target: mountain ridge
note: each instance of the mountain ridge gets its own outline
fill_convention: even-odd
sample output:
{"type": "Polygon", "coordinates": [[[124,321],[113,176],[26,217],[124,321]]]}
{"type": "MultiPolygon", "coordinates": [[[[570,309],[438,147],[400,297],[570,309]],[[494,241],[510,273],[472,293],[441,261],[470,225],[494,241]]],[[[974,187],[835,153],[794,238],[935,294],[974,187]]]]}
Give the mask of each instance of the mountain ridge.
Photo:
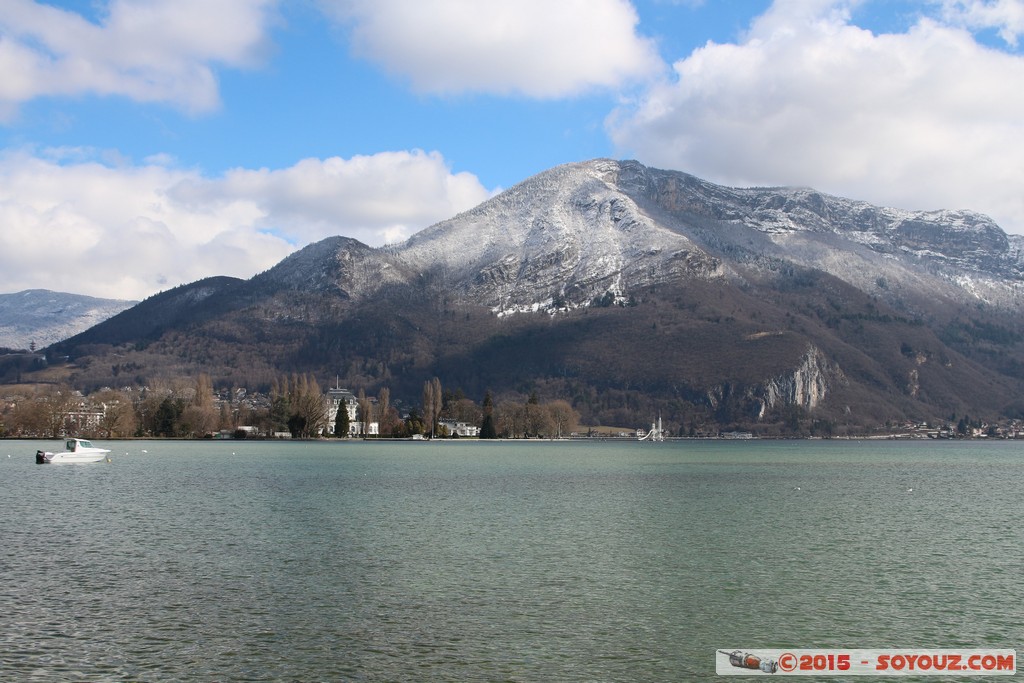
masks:
{"type": "Polygon", "coordinates": [[[136,304],[136,301],[105,299],[42,289],[31,289],[13,293],[0,295],[0,347],[15,349],[27,349],[31,346],[41,348],[79,333],[136,304]]]}
{"type": "MultiPolygon", "coordinates": [[[[681,172],[651,170],[637,163],[602,159],[557,167],[534,176],[470,210],[422,230],[402,243],[375,251],[396,256],[416,273],[443,268],[445,279],[469,292],[490,294],[497,311],[503,298],[527,311],[537,302],[523,300],[524,290],[513,285],[524,281],[550,287],[557,280],[609,282],[638,258],[655,256],[656,267],[666,268],[665,256],[688,260],[684,268],[667,267],[667,277],[693,271],[704,276],[726,274],[714,252],[727,236],[722,228],[742,229],[765,236],[755,246],[771,245],[785,257],[794,261],[793,249],[814,238],[830,248],[829,235],[897,259],[911,259],[957,271],[960,280],[948,273],[945,282],[963,295],[980,297],[995,286],[983,278],[1011,279],[1016,286],[987,302],[1019,308],[1024,274],[1024,236],[1009,236],[984,214],[966,210],[908,211],[840,198],[807,188],[727,188],[681,172]],[[587,220],[588,233],[578,228],[564,211],[535,212],[538,197],[549,206],[574,206],[587,220]],[[595,268],[584,258],[597,249],[602,263],[595,268]],[[709,238],[701,223],[713,220],[717,234],[709,238]],[[675,230],[658,222],[669,214],[668,225],[686,223],[675,230]],[[559,265],[554,273],[545,265],[559,265]]],[[[821,257],[809,254],[799,263],[833,272],[821,257]]]]}
{"type": "Polygon", "coordinates": [[[805,419],[857,422],[903,418],[925,419],[968,410],[1005,414],[1014,411],[1024,375],[1020,314],[1024,301],[1023,240],[1007,235],[991,219],[969,210],[917,212],[879,207],[802,188],[728,188],[676,171],[653,170],[634,161],[599,159],[551,168],[458,215],[427,228],[399,244],[375,249],[350,238],[332,237],[306,247],[251,280],[220,283],[194,308],[167,293],[144,303],[155,312],[174,309],[166,324],[123,334],[131,310],[52,349],[94,369],[77,371],[76,380],[94,386],[107,380],[93,361],[109,351],[132,357],[139,382],[170,368],[200,368],[224,382],[267,384],[274,372],[304,371],[371,389],[387,384],[412,401],[425,378],[435,375],[479,395],[485,388],[514,395],[535,391],[568,398],[596,420],[663,409],[677,425],[699,422],[726,424],[780,420],[787,409],[797,409],[805,419]]]}

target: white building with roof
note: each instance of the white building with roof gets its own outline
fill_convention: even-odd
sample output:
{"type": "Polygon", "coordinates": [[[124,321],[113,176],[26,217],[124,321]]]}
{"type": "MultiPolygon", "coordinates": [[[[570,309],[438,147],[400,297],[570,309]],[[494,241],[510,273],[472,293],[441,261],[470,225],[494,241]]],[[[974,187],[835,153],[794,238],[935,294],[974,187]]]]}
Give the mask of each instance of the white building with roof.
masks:
{"type": "Polygon", "coordinates": [[[340,407],[344,404],[349,420],[348,436],[379,436],[379,422],[373,421],[369,422],[364,431],[362,422],[358,420],[358,399],[350,390],[338,388],[329,389],[325,397],[325,403],[327,404],[328,418],[327,435],[333,436],[335,432],[336,418],[340,407]]]}

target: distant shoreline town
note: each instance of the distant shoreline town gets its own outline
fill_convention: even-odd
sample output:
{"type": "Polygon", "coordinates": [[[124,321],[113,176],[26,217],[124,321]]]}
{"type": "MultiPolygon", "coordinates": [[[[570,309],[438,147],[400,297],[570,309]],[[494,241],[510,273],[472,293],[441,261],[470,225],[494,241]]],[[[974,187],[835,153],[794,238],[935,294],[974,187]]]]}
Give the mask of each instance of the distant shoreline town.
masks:
{"type": "Polygon", "coordinates": [[[647,429],[580,424],[579,414],[564,400],[541,402],[534,393],[524,401],[504,400],[496,402],[488,392],[480,405],[457,392],[444,391],[438,378],[425,383],[422,404],[392,403],[387,388],[374,397],[339,387],[323,391],[311,376],[281,377],[268,393],[251,393],[243,389],[215,392],[209,377],[201,374],[193,386],[176,385],[138,391],[105,389],[87,396],[67,386],[3,397],[0,407],[0,439],[53,439],[75,436],[113,440],[167,439],[190,440],[312,440],[361,439],[381,441],[413,441],[451,439],[538,441],[627,440],[675,441],[784,439],[879,440],[999,440],[1024,438],[1024,422],[1015,419],[993,424],[964,417],[945,423],[910,422],[882,425],[858,434],[770,434],[749,430],[696,428],[671,430],[662,428],[660,418],[647,429]]]}

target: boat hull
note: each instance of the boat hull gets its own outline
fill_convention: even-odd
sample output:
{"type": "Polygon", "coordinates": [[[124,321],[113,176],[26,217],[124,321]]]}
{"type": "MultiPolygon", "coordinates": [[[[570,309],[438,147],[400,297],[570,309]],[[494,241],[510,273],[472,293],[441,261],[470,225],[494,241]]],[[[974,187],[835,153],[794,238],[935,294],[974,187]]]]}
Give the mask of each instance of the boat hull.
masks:
{"type": "Polygon", "coordinates": [[[93,452],[76,452],[78,453],[66,452],[55,453],[38,450],[36,454],[36,464],[63,464],[86,463],[97,462],[105,459],[110,451],[103,449],[97,449],[93,452]]]}

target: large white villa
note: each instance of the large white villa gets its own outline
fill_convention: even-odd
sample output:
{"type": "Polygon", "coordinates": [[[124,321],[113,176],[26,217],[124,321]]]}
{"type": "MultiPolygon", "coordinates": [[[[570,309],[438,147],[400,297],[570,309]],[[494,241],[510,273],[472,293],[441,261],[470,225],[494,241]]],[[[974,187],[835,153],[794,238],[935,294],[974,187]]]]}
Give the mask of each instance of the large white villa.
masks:
{"type": "Polygon", "coordinates": [[[379,435],[379,422],[373,421],[369,422],[364,431],[362,422],[358,420],[358,399],[352,392],[346,389],[329,389],[325,398],[325,404],[327,404],[328,418],[327,435],[333,435],[335,431],[335,420],[339,407],[344,403],[349,417],[349,436],[379,435]]]}

